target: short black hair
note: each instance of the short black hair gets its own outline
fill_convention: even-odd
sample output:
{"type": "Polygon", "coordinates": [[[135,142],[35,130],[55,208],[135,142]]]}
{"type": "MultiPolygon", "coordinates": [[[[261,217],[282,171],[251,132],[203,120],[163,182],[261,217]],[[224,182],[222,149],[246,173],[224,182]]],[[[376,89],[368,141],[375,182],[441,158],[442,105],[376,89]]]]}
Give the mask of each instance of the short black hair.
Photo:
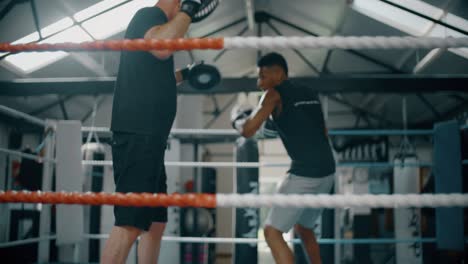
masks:
{"type": "Polygon", "coordinates": [[[287,76],[288,74],[288,66],[286,61],[284,57],[280,54],[275,52],[271,52],[261,57],[257,63],[258,68],[259,67],[263,67],[280,66],[284,71],[287,76]]]}

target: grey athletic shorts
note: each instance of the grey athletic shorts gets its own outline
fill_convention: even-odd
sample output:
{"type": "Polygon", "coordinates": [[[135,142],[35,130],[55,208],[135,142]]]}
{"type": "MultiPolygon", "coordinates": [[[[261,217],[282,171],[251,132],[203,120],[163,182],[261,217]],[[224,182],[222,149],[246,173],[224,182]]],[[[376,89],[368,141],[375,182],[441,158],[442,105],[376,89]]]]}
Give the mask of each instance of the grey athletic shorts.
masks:
{"type": "MultiPolygon", "coordinates": [[[[278,230],[282,231],[284,233],[288,232],[295,224],[299,224],[307,228],[313,229],[318,217],[322,214],[322,209],[310,208],[273,207],[270,211],[265,222],[265,224],[273,227],[278,230]]],[[[317,178],[297,176],[293,174],[289,173],[285,180],[281,184],[278,190],[278,194],[327,194],[331,191],[334,181],[334,174],[321,178],[317,178]]]]}

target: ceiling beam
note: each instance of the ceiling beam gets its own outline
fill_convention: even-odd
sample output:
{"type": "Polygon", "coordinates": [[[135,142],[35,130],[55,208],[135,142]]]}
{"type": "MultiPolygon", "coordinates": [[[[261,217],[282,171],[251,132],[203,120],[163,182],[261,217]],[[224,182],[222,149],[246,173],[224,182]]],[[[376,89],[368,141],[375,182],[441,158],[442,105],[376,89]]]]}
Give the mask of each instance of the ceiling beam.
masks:
{"type": "Polygon", "coordinates": [[[436,119],[438,119],[442,118],[442,117],[441,113],[437,110],[435,106],[429,102],[429,101],[425,96],[421,94],[417,94],[417,96],[422,103],[431,111],[436,119]]]}
{"type": "Polygon", "coordinates": [[[8,114],[0,113],[0,123],[1,123],[9,127],[15,128],[16,129],[24,133],[41,133],[44,131],[44,127],[32,123],[20,118],[16,118],[9,115],[8,114]]]}
{"type": "MultiPolygon", "coordinates": [[[[103,77],[110,76],[109,72],[105,68],[102,64],[97,62],[92,56],[87,53],[79,52],[73,52],[68,54],[79,63],[86,68],[90,70],[99,77],[103,77]]],[[[74,9],[68,4],[64,1],[60,1],[61,5],[62,5],[63,9],[67,15],[72,18],[74,25],[78,25],[84,32],[92,38],[92,40],[96,40],[81,24],[73,18],[74,9]]]]}
{"type": "MultiPolygon", "coordinates": [[[[314,72],[318,75],[322,74],[321,73],[315,65],[308,59],[297,49],[293,49],[293,50],[300,59],[314,72]]],[[[279,29],[276,28],[270,21],[266,21],[266,23],[276,34],[280,36],[284,36],[279,29]]]]}
{"type": "Polygon", "coordinates": [[[68,120],[69,118],[68,112],[67,112],[64,100],[61,100],[59,103],[60,107],[63,117],[64,120],[68,120]]]}
{"type": "Polygon", "coordinates": [[[205,38],[213,35],[223,31],[227,29],[237,25],[245,21],[246,19],[247,18],[243,17],[239,19],[229,23],[223,26],[201,36],[198,38],[205,38]]]}
{"type": "MultiPolygon", "coordinates": [[[[466,86],[468,82],[468,75],[390,75],[337,75],[321,77],[290,78],[293,80],[304,84],[312,90],[323,94],[338,93],[389,93],[408,94],[442,92],[459,92],[468,93],[466,86]]],[[[0,96],[30,96],[51,94],[70,95],[87,94],[85,95],[104,94],[113,94],[115,77],[108,77],[106,78],[55,78],[21,79],[6,81],[0,81],[0,96]]],[[[202,91],[194,89],[187,83],[180,85],[178,89],[180,94],[201,94],[250,92],[257,91],[256,78],[224,78],[220,84],[212,89],[202,91]]]]}
{"type": "Polygon", "coordinates": [[[41,107],[28,113],[29,115],[36,116],[42,114],[42,113],[51,109],[56,106],[69,100],[75,96],[73,95],[66,95],[68,96],[60,97],[56,100],[41,107]]]}
{"type": "MultiPolygon", "coordinates": [[[[401,70],[392,65],[385,63],[367,55],[359,51],[350,49],[343,50],[343,51],[363,59],[379,66],[385,68],[393,73],[403,73],[405,72],[401,70]]],[[[266,15],[267,15],[273,20],[292,28],[304,33],[308,35],[316,36],[320,36],[317,33],[313,32],[302,27],[296,25],[278,17],[267,13],[266,15]]]]}
{"type": "MultiPolygon", "coordinates": [[[[351,109],[354,113],[358,116],[362,115],[363,117],[366,116],[375,120],[379,122],[379,123],[383,123],[388,126],[389,125],[393,127],[401,125],[399,124],[387,119],[381,115],[369,111],[356,105],[352,104],[347,101],[343,99],[338,98],[336,95],[328,95],[327,97],[331,100],[332,100],[351,109]]],[[[368,118],[367,121],[369,122],[368,118]]]]}
{"type": "Polygon", "coordinates": [[[0,11],[0,20],[2,20],[14,7],[18,2],[19,1],[13,0],[9,0],[11,1],[7,3],[9,4],[6,4],[4,8],[0,11]]]}
{"type": "Polygon", "coordinates": [[[460,114],[468,111],[468,101],[459,104],[453,108],[443,113],[441,117],[437,119],[430,119],[420,122],[419,122],[414,126],[412,127],[423,128],[432,128],[432,127],[434,123],[452,119],[454,119],[460,114]]]}
{"type": "Polygon", "coordinates": [[[93,114],[96,109],[96,114],[103,102],[107,99],[106,96],[96,96],[94,99],[94,104],[96,104],[92,106],[85,115],[81,118],[81,122],[83,123],[87,122],[90,117],[92,117],[93,114]]]}
{"type": "Polygon", "coordinates": [[[35,26],[39,36],[39,40],[42,40],[43,38],[40,25],[39,16],[37,9],[35,0],[30,0],[31,10],[33,15],[34,23],[35,26]]]}
{"type": "Polygon", "coordinates": [[[417,74],[421,72],[425,69],[431,64],[438,58],[447,50],[445,49],[439,48],[431,50],[423,59],[422,59],[416,64],[412,71],[415,74],[417,74]]]}
{"type": "Polygon", "coordinates": [[[248,24],[248,29],[253,32],[255,27],[255,22],[254,15],[255,11],[254,0],[245,0],[246,15],[248,24]]]}

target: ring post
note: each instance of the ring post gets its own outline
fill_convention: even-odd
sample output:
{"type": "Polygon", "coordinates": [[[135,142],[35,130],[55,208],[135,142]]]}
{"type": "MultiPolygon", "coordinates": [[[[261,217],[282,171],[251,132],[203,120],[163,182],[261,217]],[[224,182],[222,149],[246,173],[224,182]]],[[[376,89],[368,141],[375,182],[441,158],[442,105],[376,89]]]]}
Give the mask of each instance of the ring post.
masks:
{"type": "MultiPolygon", "coordinates": [[[[460,128],[455,120],[436,124],[434,128],[434,165],[435,189],[435,193],[462,193],[462,179],[461,150],[460,128]]],[[[464,247],[464,237],[463,208],[436,208],[436,228],[437,248],[444,250],[463,251],[464,247]]]]}
{"type": "MultiPolygon", "coordinates": [[[[39,237],[48,236],[50,235],[51,215],[51,205],[43,204],[40,214],[39,237]]],[[[49,162],[44,162],[43,168],[43,172],[42,191],[52,191],[52,177],[54,169],[54,164],[49,162]]],[[[55,144],[55,136],[54,131],[51,136],[44,138],[44,158],[50,160],[54,160],[55,144]]],[[[49,262],[49,253],[50,241],[40,241],[38,247],[38,262],[49,262]]],[[[56,122],[52,120],[45,120],[46,127],[54,127],[56,122]]]]}

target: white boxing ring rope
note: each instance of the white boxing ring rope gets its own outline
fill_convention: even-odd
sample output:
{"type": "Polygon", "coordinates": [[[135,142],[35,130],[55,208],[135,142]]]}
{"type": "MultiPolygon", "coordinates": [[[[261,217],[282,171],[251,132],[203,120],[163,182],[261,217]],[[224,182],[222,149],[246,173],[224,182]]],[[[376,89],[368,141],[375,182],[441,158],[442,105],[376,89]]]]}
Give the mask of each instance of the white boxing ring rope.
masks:
{"type": "MultiPolygon", "coordinates": [[[[183,237],[167,236],[163,236],[161,240],[169,242],[188,243],[199,243],[222,244],[251,244],[266,243],[266,240],[262,239],[252,238],[240,238],[218,237],[183,237]]],[[[319,244],[363,244],[372,243],[379,244],[402,243],[410,243],[419,242],[432,243],[436,241],[434,238],[406,239],[331,239],[323,238],[318,240],[319,244]]],[[[91,239],[106,239],[110,236],[107,234],[85,234],[82,238],[91,239]]],[[[300,239],[289,239],[285,242],[299,244],[300,243],[300,239]]]]}
{"type": "MultiPolygon", "coordinates": [[[[188,162],[170,161],[166,161],[165,164],[166,166],[177,167],[207,167],[228,168],[232,167],[243,168],[258,168],[263,166],[266,167],[286,167],[290,165],[286,163],[271,163],[249,162],[244,162],[240,163],[234,162],[188,162]]],[[[112,160],[83,160],[82,164],[85,166],[112,166],[112,160]]]]}
{"type": "MultiPolygon", "coordinates": [[[[274,206],[289,207],[336,208],[360,207],[382,208],[427,207],[468,206],[468,194],[440,194],[430,195],[426,194],[356,195],[261,195],[216,194],[217,207],[270,207],[274,206]]],[[[224,39],[224,45],[226,49],[243,48],[301,48],[378,49],[415,48],[455,48],[468,46],[468,38],[392,37],[264,37],[260,38],[254,37],[233,37],[224,39]]],[[[165,162],[169,166],[180,166],[184,167],[205,166],[230,167],[255,168],[260,166],[271,167],[284,167],[286,164],[272,164],[256,162],[248,163],[220,162],[165,162]]],[[[164,241],[199,243],[245,243],[250,244],[264,242],[264,240],[253,238],[214,238],[180,237],[163,237],[164,241]]],[[[191,129],[187,130],[173,131],[171,135],[238,135],[235,130],[201,130],[191,129]]],[[[0,110],[18,118],[26,119],[34,124],[45,127],[47,122],[1,105],[0,110]]],[[[0,247],[21,245],[56,239],[55,235],[0,244],[0,247]]],[[[42,160],[53,163],[56,161],[11,150],[0,148],[1,152],[32,159],[42,160]]],[[[111,161],[83,161],[83,165],[111,165],[111,161]]],[[[107,235],[89,235],[83,235],[83,238],[96,239],[105,239],[107,235]]],[[[99,129],[91,128],[96,132],[109,132],[108,128],[99,129]]],[[[84,127],[82,131],[92,131],[84,127]]],[[[292,240],[288,242],[295,242],[298,240],[292,240]]]]}
{"type": "MultiPolygon", "coordinates": [[[[172,129],[170,134],[172,135],[170,136],[185,135],[189,135],[218,136],[239,136],[239,134],[236,130],[232,129],[172,129]]],[[[82,127],[82,132],[87,133],[91,132],[102,133],[112,133],[108,127],[82,127]]]]}
{"type": "MultiPolygon", "coordinates": [[[[387,135],[391,136],[410,135],[428,135],[434,132],[431,130],[413,130],[415,129],[408,130],[386,129],[366,129],[362,130],[358,129],[355,130],[351,129],[346,130],[329,130],[329,135],[347,135],[351,136],[374,135],[387,135]]],[[[194,135],[199,136],[239,136],[240,138],[239,132],[233,129],[184,129],[176,128],[171,130],[170,136],[190,136],[194,135]]],[[[82,132],[85,133],[93,132],[100,133],[110,134],[113,132],[107,127],[82,127],[82,132]]]]}
{"type": "MultiPolygon", "coordinates": [[[[282,168],[289,167],[290,163],[259,162],[201,162],[179,161],[165,161],[165,166],[174,167],[180,167],[203,168],[244,168],[277,167],[282,168]]],[[[393,167],[397,165],[409,167],[429,167],[433,164],[426,162],[410,163],[400,164],[385,162],[346,162],[337,164],[338,167],[393,167]]],[[[88,166],[112,166],[113,162],[110,160],[83,160],[81,165],[88,166]]]]}
{"type": "MultiPolygon", "coordinates": [[[[317,240],[319,244],[327,244],[331,245],[338,244],[386,244],[405,243],[410,244],[418,242],[425,243],[436,243],[436,238],[419,238],[397,239],[375,238],[342,239],[322,238],[317,240]]],[[[253,244],[266,243],[267,240],[255,238],[240,238],[218,237],[186,237],[164,236],[163,235],[162,240],[167,242],[186,243],[199,243],[222,244],[253,244]]],[[[17,246],[35,243],[43,241],[48,241],[57,239],[57,235],[50,235],[41,237],[18,240],[0,243],[0,248],[4,248],[17,246]]],[[[109,235],[107,234],[83,234],[82,239],[99,240],[108,239],[109,235]]],[[[301,243],[301,239],[289,239],[285,242],[297,244],[301,243]]],[[[465,239],[465,243],[468,243],[468,239],[465,239]]]]}
{"type": "Polygon", "coordinates": [[[0,152],[3,153],[10,154],[8,155],[16,156],[28,159],[35,160],[39,162],[45,162],[56,163],[56,160],[45,158],[37,155],[24,153],[19,151],[9,150],[11,149],[0,148],[0,152]]]}
{"type": "Polygon", "coordinates": [[[51,235],[49,236],[44,236],[36,238],[31,238],[13,241],[6,242],[0,243],[0,248],[10,247],[23,245],[35,243],[43,241],[48,241],[52,240],[57,239],[57,236],[55,235],[51,235]]]}
{"type": "Polygon", "coordinates": [[[378,208],[398,208],[421,207],[468,207],[468,194],[403,194],[381,195],[373,195],[369,194],[355,195],[347,194],[343,195],[339,194],[332,195],[322,194],[314,195],[286,194],[259,195],[253,194],[216,194],[216,203],[217,207],[246,207],[250,208],[273,207],[316,208],[344,208],[355,207],[378,208]]]}
{"type": "Polygon", "coordinates": [[[2,112],[11,116],[14,117],[27,120],[28,121],[33,124],[35,124],[43,127],[47,127],[47,125],[46,121],[43,120],[22,112],[16,110],[5,106],[4,105],[0,105],[0,112],[2,112]]]}
{"type": "Polygon", "coordinates": [[[430,49],[441,48],[445,49],[450,48],[462,48],[468,46],[468,37],[447,37],[443,38],[435,37],[397,37],[375,36],[326,36],[322,37],[308,36],[303,37],[285,36],[280,36],[276,37],[224,37],[224,49],[240,49],[244,48],[257,49],[272,49],[285,48],[292,49],[306,48],[315,49],[319,48],[334,49],[410,49],[415,48],[430,49]]]}

